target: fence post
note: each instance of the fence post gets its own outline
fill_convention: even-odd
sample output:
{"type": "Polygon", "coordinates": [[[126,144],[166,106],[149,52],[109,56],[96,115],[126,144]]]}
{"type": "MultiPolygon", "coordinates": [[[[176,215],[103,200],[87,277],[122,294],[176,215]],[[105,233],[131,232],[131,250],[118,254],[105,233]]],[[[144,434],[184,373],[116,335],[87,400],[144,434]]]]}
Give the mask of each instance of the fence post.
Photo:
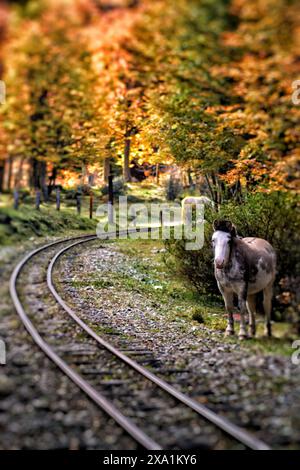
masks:
{"type": "Polygon", "coordinates": [[[14,209],[17,210],[18,210],[19,206],[19,193],[18,189],[15,189],[13,193],[14,203],[14,209]]]}
{"type": "Polygon", "coordinates": [[[36,210],[40,210],[41,198],[41,192],[38,188],[36,191],[36,202],[35,206],[36,210]]]}
{"type": "Polygon", "coordinates": [[[89,214],[91,220],[93,217],[93,204],[94,200],[93,193],[91,190],[90,195],[90,209],[89,214]]]}
{"type": "Polygon", "coordinates": [[[163,225],[163,212],[161,209],[159,215],[160,223],[161,228],[163,225]]]}
{"type": "Polygon", "coordinates": [[[60,202],[61,204],[60,189],[58,185],[56,188],[56,207],[57,211],[60,211],[60,202]]]}
{"type": "Polygon", "coordinates": [[[48,186],[44,185],[43,185],[42,189],[43,199],[46,204],[49,200],[49,191],[48,186]]]}
{"type": "Polygon", "coordinates": [[[114,218],[113,209],[114,201],[113,182],[113,177],[112,168],[110,164],[110,172],[108,178],[108,222],[109,224],[113,224],[114,222],[114,218]]]}

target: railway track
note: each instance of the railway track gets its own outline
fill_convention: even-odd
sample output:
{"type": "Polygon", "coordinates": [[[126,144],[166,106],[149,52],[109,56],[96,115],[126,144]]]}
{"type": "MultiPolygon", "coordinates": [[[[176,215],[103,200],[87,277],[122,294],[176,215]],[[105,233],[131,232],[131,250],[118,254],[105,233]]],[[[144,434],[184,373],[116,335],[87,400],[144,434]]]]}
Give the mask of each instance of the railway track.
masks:
{"type": "Polygon", "coordinates": [[[10,294],[16,310],[25,327],[37,345],[55,365],[101,409],[115,421],[133,440],[138,446],[150,450],[199,448],[268,450],[269,446],[246,431],[184,394],[130,357],[126,351],[121,351],[91,328],[64,301],[56,290],[53,279],[53,271],[59,260],[80,245],[96,240],[95,235],[87,235],[53,242],[36,249],[23,258],[13,271],[10,282],[10,294]],[[36,285],[39,289],[39,295],[36,294],[36,285]]]}

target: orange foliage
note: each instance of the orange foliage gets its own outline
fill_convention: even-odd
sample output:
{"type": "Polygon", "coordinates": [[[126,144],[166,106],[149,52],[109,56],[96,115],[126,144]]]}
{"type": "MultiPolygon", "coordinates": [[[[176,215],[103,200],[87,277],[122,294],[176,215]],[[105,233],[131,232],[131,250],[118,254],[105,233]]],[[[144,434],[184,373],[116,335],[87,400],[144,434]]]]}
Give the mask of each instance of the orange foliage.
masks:
{"type": "Polygon", "coordinates": [[[236,133],[248,139],[248,143],[234,163],[234,168],[225,175],[224,179],[232,184],[239,179],[245,183],[249,180],[263,183],[263,188],[300,190],[299,179],[300,152],[295,148],[300,141],[300,107],[291,103],[292,81],[300,78],[300,65],[298,59],[300,43],[299,5],[294,4],[287,7],[285,2],[274,0],[232,0],[231,12],[239,17],[240,25],[236,31],[225,32],[222,36],[222,43],[228,50],[228,57],[230,57],[230,49],[239,48],[243,52],[241,57],[228,63],[212,67],[213,76],[223,77],[232,82],[231,90],[232,96],[239,103],[229,106],[213,107],[207,111],[213,114],[217,114],[220,125],[226,124],[233,128],[236,133]],[[255,156],[260,149],[260,157],[255,156]],[[264,183],[268,180],[268,186],[264,183]]]}

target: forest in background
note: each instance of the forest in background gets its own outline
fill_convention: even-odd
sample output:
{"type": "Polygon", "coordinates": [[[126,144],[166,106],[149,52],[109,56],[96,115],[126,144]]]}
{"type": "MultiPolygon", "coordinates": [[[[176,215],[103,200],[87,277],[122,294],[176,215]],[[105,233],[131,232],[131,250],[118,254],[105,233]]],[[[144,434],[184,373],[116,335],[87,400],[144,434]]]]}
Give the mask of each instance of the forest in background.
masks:
{"type": "MultiPolygon", "coordinates": [[[[299,58],[300,40],[299,2],[294,0],[145,0],[24,0],[0,3],[0,74],[7,87],[6,103],[0,107],[0,191],[11,191],[22,186],[34,189],[54,185],[59,175],[66,179],[75,174],[80,178],[87,166],[102,166],[105,178],[112,163],[127,183],[132,177],[130,168],[133,161],[154,164],[174,163],[200,182],[202,192],[212,198],[220,212],[238,222],[241,234],[263,236],[273,242],[281,253],[278,282],[282,286],[276,295],[299,325],[299,229],[300,225],[298,208],[300,140],[300,106],[292,102],[293,82],[300,78],[299,58]]],[[[199,284],[199,269],[212,270],[207,254],[194,255],[183,253],[177,244],[171,250],[189,277],[199,284]]]]}
{"type": "Polygon", "coordinates": [[[162,162],[171,160],[202,175],[215,202],[220,203],[227,197],[239,198],[244,191],[262,190],[266,191],[279,190],[296,191],[299,172],[300,107],[292,104],[292,82],[299,78],[299,7],[297,1],[285,0],[205,0],[107,1],[24,0],[9,3],[1,17],[6,26],[1,45],[2,77],[8,90],[6,105],[1,107],[1,168],[6,167],[6,176],[1,169],[0,189],[13,189],[20,176],[15,170],[13,179],[12,165],[29,172],[28,181],[31,186],[44,185],[49,172],[72,171],[82,172],[82,165],[98,163],[110,158],[123,158],[124,179],[130,179],[129,165],[132,160],[162,162]]]}

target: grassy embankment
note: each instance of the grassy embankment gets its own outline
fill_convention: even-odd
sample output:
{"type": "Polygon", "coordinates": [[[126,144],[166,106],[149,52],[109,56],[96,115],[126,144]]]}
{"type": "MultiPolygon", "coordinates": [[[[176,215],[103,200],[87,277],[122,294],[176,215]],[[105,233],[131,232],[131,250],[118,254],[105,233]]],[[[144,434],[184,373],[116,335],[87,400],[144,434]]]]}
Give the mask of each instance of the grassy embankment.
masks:
{"type": "Polygon", "coordinates": [[[13,245],[19,242],[50,236],[63,236],[67,234],[71,231],[91,231],[95,228],[96,222],[90,219],[86,216],[78,216],[74,210],[64,207],[58,212],[53,205],[42,205],[38,212],[32,205],[23,205],[17,210],[13,209],[11,205],[0,206],[0,246],[9,245],[13,245]]]}
{"type": "MultiPolygon", "coordinates": [[[[95,191],[94,204],[94,220],[89,220],[89,197],[85,196],[82,200],[82,207],[81,216],[77,216],[75,199],[66,199],[62,196],[63,201],[60,212],[56,210],[54,201],[46,204],[42,204],[39,211],[35,210],[33,198],[25,203],[21,202],[18,210],[14,210],[12,197],[8,195],[1,195],[0,200],[0,245],[11,245],[21,241],[49,236],[62,236],[74,231],[94,231],[97,221],[95,214],[98,205],[106,202],[107,197],[101,195],[100,191],[95,191]]],[[[141,184],[137,183],[128,185],[126,193],[128,197],[128,201],[132,203],[144,202],[147,204],[161,201],[163,196],[163,189],[162,187],[147,183],[141,184]]]]}

